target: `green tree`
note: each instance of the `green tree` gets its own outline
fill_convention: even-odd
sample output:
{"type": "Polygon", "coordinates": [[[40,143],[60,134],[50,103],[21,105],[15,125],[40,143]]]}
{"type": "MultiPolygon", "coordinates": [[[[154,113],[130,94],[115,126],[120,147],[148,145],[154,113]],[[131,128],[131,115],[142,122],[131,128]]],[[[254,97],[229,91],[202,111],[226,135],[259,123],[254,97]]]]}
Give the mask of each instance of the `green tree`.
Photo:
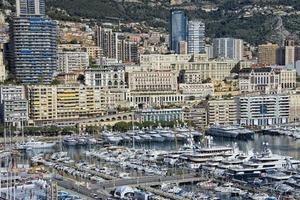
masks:
{"type": "Polygon", "coordinates": [[[86,128],[86,132],[90,134],[98,134],[100,129],[100,127],[96,126],[87,126],[86,128]]]}
{"type": "Polygon", "coordinates": [[[117,122],[113,127],[114,132],[115,131],[125,132],[129,130],[130,130],[131,126],[130,123],[129,123],[122,121],[121,122],[117,122]]]}

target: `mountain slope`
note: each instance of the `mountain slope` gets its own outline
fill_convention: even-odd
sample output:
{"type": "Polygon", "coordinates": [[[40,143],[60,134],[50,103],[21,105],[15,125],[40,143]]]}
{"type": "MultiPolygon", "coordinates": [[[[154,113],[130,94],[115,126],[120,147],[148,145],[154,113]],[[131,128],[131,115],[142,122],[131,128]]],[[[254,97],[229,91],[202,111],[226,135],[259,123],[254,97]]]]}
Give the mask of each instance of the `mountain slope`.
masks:
{"type": "MultiPolygon", "coordinates": [[[[234,37],[243,39],[248,42],[254,44],[259,44],[268,41],[280,43],[287,37],[290,37],[299,40],[300,32],[300,0],[210,0],[204,1],[194,0],[190,0],[190,3],[184,3],[178,7],[186,10],[190,18],[195,18],[203,20],[206,24],[207,29],[206,32],[208,37],[234,37]],[[209,12],[203,10],[204,7],[216,8],[216,10],[209,12]]],[[[78,20],[81,18],[87,18],[94,19],[100,22],[112,21],[116,22],[120,21],[127,22],[144,22],[148,25],[155,27],[162,27],[168,30],[169,11],[174,7],[170,7],[169,0],[46,0],[49,16],[55,19],[70,20],[78,20]]],[[[9,2],[12,6],[15,0],[5,0],[1,2],[9,2]]]]}

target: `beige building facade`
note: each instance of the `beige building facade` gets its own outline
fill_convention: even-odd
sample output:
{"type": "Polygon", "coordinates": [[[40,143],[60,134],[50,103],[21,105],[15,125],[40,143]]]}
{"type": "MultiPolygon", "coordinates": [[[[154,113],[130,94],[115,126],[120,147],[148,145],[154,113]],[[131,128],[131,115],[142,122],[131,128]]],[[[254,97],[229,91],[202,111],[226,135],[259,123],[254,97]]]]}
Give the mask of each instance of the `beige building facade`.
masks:
{"type": "Polygon", "coordinates": [[[209,100],[207,104],[208,116],[208,123],[209,125],[216,124],[236,124],[237,122],[237,104],[235,100],[236,99],[222,99],[218,100],[209,100]]]}
{"type": "Polygon", "coordinates": [[[268,65],[275,65],[277,62],[277,53],[279,46],[277,44],[267,43],[268,44],[263,44],[258,46],[258,62],[259,64],[268,65]]]}
{"type": "Polygon", "coordinates": [[[289,97],[289,103],[290,107],[288,108],[290,108],[289,113],[289,122],[298,122],[300,119],[300,94],[298,93],[296,94],[291,94],[289,97]]]}
{"type": "Polygon", "coordinates": [[[116,107],[118,104],[117,100],[118,96],[100,87],[90,86],[86,86],[77,84],[75,85],[67,85],[47,86],[45,85],[29,86],[27,90],[29,103],[29,116],[31,120],[36,121],[45,121],[68,120],[83,118],[91,116],[92,117],[100,116],[104,114],[107,109],[111,107],[116,107]]]}
{"type": "Polygon", "coordinates": [[[132,92],[160,92],[164,91],[171,92],[176,92],[177,90],[177,73],[173,71],[169,70],[141,70],[137,71],[133,71],[127,72],[127,78],[126,82],[128,83],[129,90],[132,92]]]}

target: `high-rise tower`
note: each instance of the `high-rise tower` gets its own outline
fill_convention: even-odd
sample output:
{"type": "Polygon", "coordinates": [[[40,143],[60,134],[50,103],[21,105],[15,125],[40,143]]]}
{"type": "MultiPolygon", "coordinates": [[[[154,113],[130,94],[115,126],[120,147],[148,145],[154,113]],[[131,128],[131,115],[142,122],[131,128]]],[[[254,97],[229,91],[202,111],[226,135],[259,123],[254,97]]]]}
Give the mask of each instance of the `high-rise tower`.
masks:
{"type": "Polygon", "coordinates": [[[205,25],[202,21],[198,20],[193,20],[188,22],[188,53],[196,54],[199,53],[204,53],[205,51],[205,25]]]}
{"type": "Polygon", "coordinates": [[[15,17],[13,18],[11,26],[11,35],[12,57],[12,63],[13,71],[17,79],[23,83],[29,84],[36,83],[50,83],[57,69],[57,24],[46,16],[45,15],[45,4],[44,0],[17,0],[16,4],[17,6],[17,12],[15,17]]]}
{"type": "Polygon", "coordinates": [[[180,42],[185,41],[187,41],[187,28],[188,22],[187,17],[185,12],[181,10],[173,10],[171,11],[170,22],[170,49],[176,53],[180,53],[180,42]]]}
{"type": "Polygon", "coordinates": [[[32,15],[45,15],[45,1],[43,0],[16,0],[16,14],[17,16],[32,15]]]}

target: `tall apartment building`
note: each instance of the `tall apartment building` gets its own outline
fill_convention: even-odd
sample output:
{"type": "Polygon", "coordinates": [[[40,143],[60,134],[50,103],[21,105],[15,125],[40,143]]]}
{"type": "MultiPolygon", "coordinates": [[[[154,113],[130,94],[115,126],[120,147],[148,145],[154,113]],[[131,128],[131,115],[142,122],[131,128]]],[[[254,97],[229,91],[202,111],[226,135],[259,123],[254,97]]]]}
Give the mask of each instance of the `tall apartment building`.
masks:
{"type": "Polygon", "coordinates": [[[295,46],[286,46],[284,47],[285,49],[285,65],[290,65],[294,66],[295,62],[295,46]]]}
{"type": "Polygon", "coordinates": [[[128,87],[130,91],[139,92],[172,92],[177,91],[177,75],[174,71],[168,70],[155,70],[151,71],[143,70],[145,71],[140,70],[138,71],[128,71],[126,79],[127,84],[128,82],[128,87]]]}
{"type": "Polygon", "coordinates": [[[39,82],[50,83],[57,69],[57,24],[53,21],[44,15],[44,7],[44,0],[34,1],[35,2],[40,2],[32,4],[33,0],[29,1],[18,0],[16,5],[20,7],[17,10],[17,15],[12,19],[11,30],[12,60],[13,71],[17,79],[24,83],[30,84],[39,82]],[[28,11],[24,10],[28,9],[28,11]]]}
{"type": "Polygon", "coordinates": [[[16,0],[16,12],[17,16],[24,15],[45,15],[45,1],[43,0],[16,0]]]}
{"type": "Polygon", "coordinates": [[[100,26],[96,26],[96,38],[97,46],[98,46],[102,49],[104,57],[118,59],[116,60],[121,61],[125,63],[136,63],[138,60],[138,46],[136,42],[132,42],[127,40],[123,33],[119,33],[115,32],[111,29],[104,28],[100,26]]]}
{"type": "Polygon", "coordinates": [[[117,59],[123,62],[124,63],[137,63],[138,61],[138,46],[136,42],[134,42],[126,41],[124,37],[123,39],[119,40],[118,43],[118,54],[117,59]]]}
{"type": "Polygon", "coordinates": [[[226,125],[227,124],[236,124],[237,122],[237,104],[235,100],[236,99],[222,99],[218,100],[209,100],[207,104],[208,116],[208,123],[209,125],[216,124],[226,125]]]}
{"type": "Polygon", "coordinates": [[[205,53],[205,25],[202,21],[198,20],[192,20],[188,22],[188,29],[187,34],[188,40],[188,53],[194,54],[201,53],[205,53]]]}
{"type": "Polygon", "coordinates": [[[239,39],[229,38],[217,38],[213,39],[213,56],[216,58],[221,58],[239,60],[243,60],[243,56],[244,48],[243,40],[239,39]]]}
{"type": "Polygon", "coordinates": [[[59,50],[58,53],[58,72],[68,73],[76,71],[84,70],[88,68],[89,66],[89,57],[87,52],[81,51],[69,51],[59,50]]]}
{"type": "Polygon", "coordinates": [[[116,88],[120,89],[126,87],[125,74],[125,66],[121,65],[118,65],[114,66],[104,66],[97,68],[90,68],[86,70],[85,71],[85,84],[89,86],[97,86],[111,88],[116,88]]]}
{"type": "Polygon", "coordinates": [[[290,110],[289,103],[289,96],[283,95],[266,95],[262,96],[243,96],[237,97],[238,111],[238,123],[242,125],[251,126],[261,126],[281,124],[288,123],[290,110]]]}
{"type": "Polygon", "coordinates": [[[0,110],[1,122],[4,123],[11,123],[18,126],[27,122],[28,118],[28,102],[26,98],[24,86],[8,85],[4,85],[0,87],[0,110]]]}
{"type": "Polygon", "coordinates": [[[277,44],[267,43],[268,44],[263,44],[258,46],[258,62],[259,64],[268,65],[276,65],[278,61],[277,57],[278,53],[279,46],[277,44]]]}
{"type": "Polygon", "coordinates": [[[179,49],[179,45],[181,41],[187,41],[187,30],[188,20],[186,14],[183,10],[172,10],[170,16],[170,49],[176,53],[180,53],[179,49]]]}
{"type": "Polygon", "coordinates": [[[104,56],[110,58],[116,58],[116,51],[117,47],[116,43],[117,37],[115,33],[113,33],[112,29],[110,29],[104,28],[100,26],[96,26],[96,40],[97,46],[98,46],[102,49],[103,53],[104,56]]]}

